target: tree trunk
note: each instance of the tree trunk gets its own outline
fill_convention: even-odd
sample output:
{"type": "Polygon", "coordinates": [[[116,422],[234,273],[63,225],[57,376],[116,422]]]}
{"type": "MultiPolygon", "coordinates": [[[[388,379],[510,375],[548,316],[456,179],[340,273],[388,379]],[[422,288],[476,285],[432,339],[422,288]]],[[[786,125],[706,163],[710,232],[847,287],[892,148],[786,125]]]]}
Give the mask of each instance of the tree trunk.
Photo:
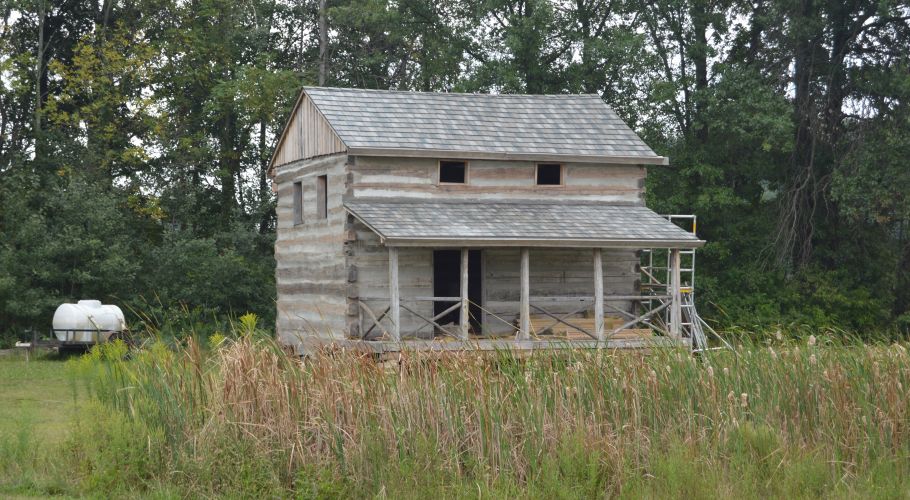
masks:
{"type": "Polygon", "coordinates": [[[814,71],[812,54],[813,50],[814,31],[809,31],[815,11],[813,0],[802,0],[794,16],[792,29],[794,38],[794,69],[793,78],[795,90],[794,100],[795,144],[787,193],[782,199],[779,229],[777,238],[779,263],[787,267],[801,267],[808,262],[813,246],[812,239],[814,235],[814,217],[817,189],[817,181],[815,169],[816,138],[813,126],[813,116],[815,112],[811,90],[811,83],[814,71]]]}
{"type": "MultiPolygon", "coordinates": [[[[521,47],[520,59],[519,63],[525,80],[526,92],[530,94],[539,94],[543,92],[543,86],[539,69],[541,55],[538,47],[534,46],[534,40],[526,40],[522,40],[521,47]]],[[[533,1],[529,0],[524,3],[522,11],[522,29],[526,28],[526,23],[531,23],[534,13],[534,8],[533,1]]]]}
{"type": "Polygon", "coordinates": [[[585,71],[582,83],[582,87],[586,93],[595,93],[597,90],[593,80],[593,60],[590,47],[591,37],[591,13],[590,6],[583,0],[577,0],[576,5],[576,13],[578,21],[580,25],[582,42],[581,53],[582,65],[585,71]]]}
{"type": "Polygon", "coordinates": [[[327,32],[326,5],[326,0],[319,0],[319,18],[318,22],[319,40],[319,58],[318,81],[318,86],[324,86],[326,80],[328,43],[327,32]]]}
{"type": "Polygon", "coordinates": [[[35,93],[34,126],[34,139],[35,143],[34,150],[36,160],[40,160],[43,156],[42,135],[42,113],[45,76],[45,40],[46,0],[38,0],[38,40],[36,56],[35,93]]]}
{"type": "Polygon", "coordinates": [[[219,177],[221,181],[222,207],[222,214],[227,222],[232,221],[236,200],[236,176],[239,171],[240,156],[236,150],[235,138],[236,134],[236,118],[233,110],[227,110],[221,126],[222,133],[220,142],[219,177]]]}
{"type": "Polygon", "coordinates": [[[763,2],[760,1],[754,4],[752,15],[752,21],[749,36],[749,45],[746,57],[746,62],[751,63],[755,61],[763,49],[763,44],[761,39],[761,35],[765,28],[764,23],[765,8],[763,2]]]}
{"type": "Polygon", "coordinates": [[[704,111],[703,102],[707,92],[708,84],[708,45],[706,35],[708,23],[707,24],[706,0],[693,0],[691,12],[695,44],[689,49],[695,70],[695,94],[694,98],[695,116],[695,135],[698,142],[705,145],[708,141],[708,127],[707,120],[701,115],[704,111]]]}
{"type": "Polygon", "coordinates": [[[267,129],[266,120],[261,120],[259,129],[258,146],[260,164],[259,175],[259,204],[261,212],[259,226],[259,233],[264,234],[269,231],[273,213],[273,209],[265,210],[266,202],[270,197],[269,192],[268,179],[269,157],[266,153],[267,143],[267,129]]]}
{"type": "Polygon", "coordinates": [[[826,134],[831,145],[836,147],[841,137],[843,116],[843,104],[847,94],[847,85],[846,70],[844,63],[850,43],[854,35],[854,29],[858,29],[869,16],[862,16],[857,20],[858,26],[854,27],[851,22],[852,12],[849,5],[835,3],[831,5],[830,24],[832,40],[828,74],[827,95],[825,107],[825,122],[826,134]]]}

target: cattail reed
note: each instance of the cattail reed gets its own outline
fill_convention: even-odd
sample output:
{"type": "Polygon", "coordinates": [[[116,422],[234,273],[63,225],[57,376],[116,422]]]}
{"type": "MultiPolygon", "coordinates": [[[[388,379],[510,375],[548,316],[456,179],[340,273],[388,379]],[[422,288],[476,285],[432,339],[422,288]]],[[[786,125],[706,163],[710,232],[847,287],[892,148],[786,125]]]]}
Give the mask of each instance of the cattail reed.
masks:
{"type": "Polygon", "coordinates": [[[197,449],[222,445],[226,440],[247,443],[255,454],[275,461],[290,484],[297,471],[315,464],[369,484],[400,462],[450,478],[472,478],[481,482],[504,476],[522,484],[540,478],[548,461],[566,453],[566,446],[597,457],[596,466],[611,472],[602,488],[616,493],[647,471],[672,442],[703,451],[720,465],[740,439],[767,440],[777,461],[804,450],[832,459],[824,462],[836,478],[877,461],[907,461],[910,434],[910,365],[905,345],[833,345],[810,340],[807,348],[783,343],[771,349],[746,342],[738,352],[717,352],[696,360],[684,352],[654,350],[648,355],[630,352],[553,351],[518,357],[509,352],[432,355],[404,352],[391,364],[349,351],[327,349],[302,360],[287,355],[271,341],[244,336],[206,352],[193,342],[175,351],[156,344],[123,361],[118,353],[99,363],[92,388],[101,400],[162,433],[174,454],[194,443],[197,449]]]}

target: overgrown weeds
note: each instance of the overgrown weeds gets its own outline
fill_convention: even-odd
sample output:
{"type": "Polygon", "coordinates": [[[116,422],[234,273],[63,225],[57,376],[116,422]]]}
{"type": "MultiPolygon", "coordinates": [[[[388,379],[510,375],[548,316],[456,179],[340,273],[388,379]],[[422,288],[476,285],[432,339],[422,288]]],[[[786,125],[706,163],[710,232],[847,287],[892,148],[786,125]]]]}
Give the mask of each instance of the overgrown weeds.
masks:
{"type": "Polygon", "coordinates": [[[595,351],[545,352],[522,359],[505,352],[486,357],[473,353],[454,353],[441,358],[406,352],[392,365],[340,350],[323,351],[303,361],[288,357],[274,342],[255,336],[248,318],[246,333],[207,352],[193,341],[176,351],[157,343],[127,359],[124,347],[111,343],[78,362],[99,402],[143,427],[149,460],[137,465],[149,469],[148,479],[175,481],[186,491],[202,494],[230,492],[296,494],[316,497],[384,494],[390,496],[517,494],[544,497],[687,494],[697,497],[839,494],[849,495],[895,485],[869,479],[885,472],[903,475],[909,472],[910,360],[905,343],[867,345],[819,339],[740,344],[738,350],[697,358],[680,351],[656,350],[649,355],[595,351]]]}

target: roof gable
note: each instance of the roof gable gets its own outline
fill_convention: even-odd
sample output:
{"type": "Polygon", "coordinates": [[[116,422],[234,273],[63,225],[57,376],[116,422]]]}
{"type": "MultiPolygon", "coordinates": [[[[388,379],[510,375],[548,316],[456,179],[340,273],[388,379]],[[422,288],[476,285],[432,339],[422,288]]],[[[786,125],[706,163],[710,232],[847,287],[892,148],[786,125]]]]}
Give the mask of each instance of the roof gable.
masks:
{"type": "Polygon", "coordinates": [[[290,116],[273,154],[270,162],[271,168],[298,160],[346,151],[346,146],[322,113],[318,109],[306,92],[302,92],[290,116]]]}

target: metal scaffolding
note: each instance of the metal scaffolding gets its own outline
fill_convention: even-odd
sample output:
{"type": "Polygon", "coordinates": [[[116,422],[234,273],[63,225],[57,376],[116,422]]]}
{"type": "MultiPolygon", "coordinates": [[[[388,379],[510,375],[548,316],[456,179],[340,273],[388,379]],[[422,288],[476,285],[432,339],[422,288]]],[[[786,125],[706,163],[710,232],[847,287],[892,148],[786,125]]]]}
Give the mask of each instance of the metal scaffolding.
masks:
{"type": "MultiPolygon", "coordinates": [[[[673,252],[668,249],[643,249],[641,261],[641,283],[642,295],[650,297],[641,305],[647,311],[663,308],[660,315],[655,315],[653,327],[662,330],[666,330],[671,321],[669,308],[665,305],[671,287],[673,264],[673,252]]],[[[717,338],[724,346],[729,347],[726,341],[719,336],[698,314],[695,303],[696,249],[683,249],[675,251],[679,254],[679,268],[681,303],[681,320],[680,324],[682,337],[690,342],[694,352],[709,350],[707,338],[708,333],[717,338]]],[[[664,217],[695,235],[697,228],[697,215],[671,214],[664,217]]]]}

